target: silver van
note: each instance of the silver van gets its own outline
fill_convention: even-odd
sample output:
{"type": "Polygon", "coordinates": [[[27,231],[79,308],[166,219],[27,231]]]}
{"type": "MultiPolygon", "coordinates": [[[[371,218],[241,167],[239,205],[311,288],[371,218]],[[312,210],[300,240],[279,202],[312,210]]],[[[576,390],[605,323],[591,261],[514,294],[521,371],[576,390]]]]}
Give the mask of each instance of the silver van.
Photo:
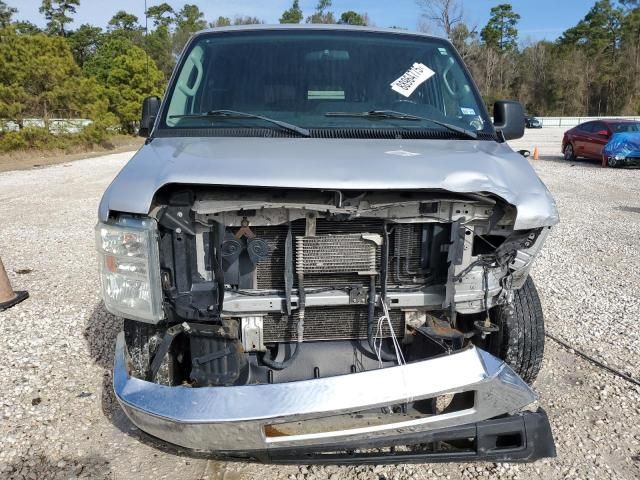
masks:
{"type": "Polygon", "coordinates": [[[439,38],[398,30],[322,25],[266,26],[216,28],[196,34],[184,49],[164,97],[145,99],[140,131],[147,141],[107,189],[101,202],[96,230],[104,304],[109,311],[125,320],[115,348],[114,389],[120,404],[133,423],[154,437],[197,451],[267,462],[335,463],[437,461],[528,461],[556,455],[549,422],[543,409],[526,408],[537,399],[531,385],[542,365],[544,329],[540,300],[528,271],[559,216],[553,199],[526,159],[511,149],[505,141],[523,136],[525,121],[521,104],[509,100],[495,103],[492,121],[471,76],[450,42],[439,38]]]}

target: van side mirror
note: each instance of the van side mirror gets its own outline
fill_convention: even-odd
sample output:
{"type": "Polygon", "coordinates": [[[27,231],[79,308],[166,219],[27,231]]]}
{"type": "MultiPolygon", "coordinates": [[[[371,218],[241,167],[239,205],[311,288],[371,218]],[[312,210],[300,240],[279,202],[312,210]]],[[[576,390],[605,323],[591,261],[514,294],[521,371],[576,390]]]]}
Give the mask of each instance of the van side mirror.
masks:
{"type": "Polygon", "coordinates": [[[144,137],[148,137],[152,129],[160,109],[161,99],[155,96],[145,97],[143,101],[141,121],[139,131],[139,136],[144,137]]]}
{"type": "Polygon", "coordinates": [[[524,110],[521,104],[516,101],[497,101],[494,105],[494,125],[497,131],[501,132],[506,140],[518,139],[524,137],[525,127],[525,119],[524,110]]]}

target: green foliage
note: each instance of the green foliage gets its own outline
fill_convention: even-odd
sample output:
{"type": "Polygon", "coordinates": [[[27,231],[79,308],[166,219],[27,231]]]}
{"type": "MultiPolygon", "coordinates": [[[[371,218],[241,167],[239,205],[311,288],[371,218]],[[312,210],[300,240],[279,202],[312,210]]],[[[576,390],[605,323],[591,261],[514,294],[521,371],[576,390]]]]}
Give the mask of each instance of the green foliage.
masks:
{"type": "Polygon", "coordinates": [[[38,150],[63,148],[66,144],[63,137],[51,134],[47,129],[31,127],[26,127],[20,131],[20,135],[25,143],[31,148],[40,149],[38,150]]]}
{"type": "Polygon", "coordinates": [[[115,58],[112,63],[112,67],[108,77],[106,86],[113,110],[124,128],[132,134],[135,130],[135,123],[139,120],[142,101],[147,95],[161,95],[164,79],[160,71],[156,68],[151,68],[147,71],[146,54],[140,49],[134,46],[129,53],[115,58]]]}
{"type": "Polygon", "coordinates": [[[306,23],[323,24],[335,24],[336,20],[333,12],[327,10],[332,7],[332,0],[319,0],[314,13],[306,19],[306,23]]]}
{"type": "Polygon", "coordinates": [[[0,133],[0,152],[4,153],[13,151],[26,149],[29,146],[26,139],[20,130],[19,132],[12,131],[8,131],[10,132],[0,133]]]}
{"type": "Polygon", "coordinates": [[[183,8],[177,13],[176,19],[177,29],[183,29],[193,33],[206,28],[208,24],[204,18],[204,14],[196,4],[185,4],[183,8]]]}
{"type": "Polygon", "coordinates": [[[12,22],[12,18],[18,11],[17,9],[9,6],[3,1],[0,0],[0,28],[5,28],[9,26],[12,22]]]}
{"type": "Polygon", "coordinates": [[[40,150],[67,150],[77,146],[84,146],[89,147],[95,145],[110,147],[109,139],[113,136],[113,131],[103,123],[98,122],[94,122],[84,128],[81,133],[77,134],[63,133],[52,134],[47,128],[26,127],[18,131],[14,131],[0,132],[0,153],[6,153],[21,150],[31,149],[40,150]]]}
{"type": "Polygon", "coordinates": [[[234,25],[241,25],[262,24],[265,22],[258,17],[246,16],[237,16],[232,20],[227,17],[219,16],[216,21],[209,24],[211,28],[224,27],[234,25]]]}
{"type": "Polygon", "coordinates": [[[173,52],[174,45],[172,36],[167,25],[160,25],[155,30],[144,37],[143,42],[144,49],[163,74],[165,79],[169,78],[174,67],[175,63],[173,52]]]}
{"type": "Polygon", "coordinates": [[[80,5],[80,0],[43,0],[39,10],[45,17],[47,21],[47,31],[52,34],[63,36],[67,35],[66,25],[71,23],[74,19],[70,16],[76,13],[76,7],[80,5]]]}
{"type": "Polygon", "coordinates": [[[110,20],[108,23],[108,30],[113,33],[123,33],[127,38],[132,39],[139,36],[143,28],[138,24],[139,20],[137,16],[122,10],[116,13],[110,20]]]}
{"type": "Polygon", "coordinates": [[[236,16],[233,21],[234,26],[235,25],[243,25],[262,24],[265,22],[257,17],[247,16],[236,16]]]}
{"type": "MultiPolygon", "coordinates": [[[[73,31],[70,26],[80,0],[43,0],[40,10],[48,22],[45,32],[30,22],[14,21],[17,10],[0,0],[0,120],[18,123],[20,132],[0,131],[0,151],[28,148],[63,148],[72,145],[104,143],[116,130],[132,133],[136,130],[143,97],[161,94],[177,57],[192,34],[207,27],[261,23],[261,19],[251,16],[221,17],[209,24],[197,4],[185,4],[175,11],[170,1],[150,6],[148,11],[151,27],[147,36],[138,17],[124,10],[117,12],[109,22],[106,30],[86,23],[73,31]],[[34,128],[24,119],[41,118],[47,124],[51,118],[89,118],[93,122],[79,134],[52,135],[47,128],[34,128]]],[[[429,7],[429,19],[445,31],[470,68],[487,104],[502,98],[519,98],[531,113],[542,115],[615,115],[640,114],[640,0],[591,0],[593,6],[586,15],[555,42],[537,42],[518,46],[518,16],[508,2],[492,7],[490,20],[480,33],[464,24],[458,0],[415,0],[429,7]]],[[[365,13],[345,11],[338,18],[332,13],[332,0],[318,0],[314,12],[304,20],[309,23],[338,23],[365,26],[370,21],[365,13]]],[[[280,23],[300,23],[304,18],[299,0],[294,0],[280,18],[280,23]]],[[[18,0],[7,1],[18,5],[18,0]]]]}
{"type": "Polygon", "coordinates": [[[338,22],[339,24],[356,25],[365,26],[369,24],[369,20],[366,14],[359,14],[354,11],[345,11],[341,16],[338,22]]]}
{"type": "Polygon", "coordinates": [[[28,21],[18,21],[14,22],[12,26],[14,27],[17,33],[28,35],[34,35],[42,32],[42,30],[36,25],[28,21]]]}
{"type": "Polygon", "coordinates": [[[517,24],[520,19],[520,15],[514,12],[510,4],[501,4],[491,8],[489,21],[481,32],[481,37],[485,44],[500,51],[511,50],[517,48],[517,39],[518,35],[517,24]]]}
{"type": "Polygon", "coordinates": [[[146,13],[148,17],[152,20],[155,27],[163,27],[167,28],[174,23],[175,19],[175,13],[172,7],[167,3],[165,2],[161,4],[149,7],[146,13]]]}
{"type": "Polygon", "coordinates": [[[303,14],[301,9],[299,5],[299,0],[294,0],[291,8],[285,11],[280,18],[279,21],[282,24],[299,24],[303,18],[303,14]]]}
{"type": "Polygon", "coordinates": [[[78,78],[81,72],[74,60],[68,41],[60,37],[41,34],[33,35],[20,35],[6,28],[0,35],[0,83],[3,93],[0,97],[0,118],[12,118],[20,124],[25,116],[48,118],[60,110],[69,110],[74,109],[80,114],[99,113],[99,100],[96,96],[88,97],[80,92],[85,86],[84,80],[78,78]]]}
{"type": "MultiPolygon", "coordinates": [[[[80,70],[75,63],[66,39],[55,36],[51,37],[43,34],[33,35],[18,35],[11,31],[3,31],[0,37],[0,63],[4,68],[0,69],[0,118],[11,120],[23,127],[26,118],[42,118],[47,126],[50,118],[86,118],[94,120],[102,125],[108,123],[112,126],[117,124],[114,117],[108,114],[109,103],[106,90],[93,78],[82,77],[80,70]],[[23,58],[32,58],[29,62],[18,61],[23,58]]],[[[41,138],[41,131],[25,128],[19,133],[23,136],[10,135],[2,139],[3,149],[28,147],[41,148],[47,145],[53,145],[52,139],[41,138]]]]}
{"type": "Polygon", "coordinates": [[[69,35],[69,42],[75,61],[81,68],[86,61],[92,57],[96,52],[103,40],[103,32],[101,28],[87,24],[83,24],[75,31],[69,35]]]}
{"type": "Polygon", "coordinates": [[[128,49],[133,48],[134,44],[126,37],[118,35],[110,35],[100,46],[94,55],[84,64],[83,69],[86,75],[90,77],[96,78],[99,83],[105,85],[111,68],[111,63],[116,57],[127,54],[128,49]]]}
{"type": "Polygon", "coordinates": [[[183,50],[184,46],[193,33],[204,29],[208,26],[203,13],[196,4],[186,4],[178,13],[176,17],[176,29],[173,38],[173,51],[174,55],[178,55],[183,50]]]}
{"type": "Polygon", "coordinates": [[[116,129],[115,127],[118,123],[117,118],[111,114],[107,114],[102,118],[98,119],[82,130],[80,137],[84,143],[91,145],[105,145],[116,129]]]}
{"type": "Polygon", "coordinates": [[[583,19],[576,26],[565,31],[559,42],[562,45],[571,45],[575,46],[579,45],[591,54],[612,53],[616,48],[620,40],[622,19],[624,15],[621,9],[615,8],[610,0],[599,0],[595,4],[583,19]]]}
{"type": "Polygon", "coordinates": [[[449,39],[460,54],[464,60],[470,55],[473,49],[473,43],[477,41],[477,32],[469,30],[466,24],[460,22],[453,26],[449,35],[449,39]]]}
{"type": "Polygon", "coordinates": [[[164,75],[142,49],[136,46],[130,41],[123,37],[115,36],[107,40],[98,50],[93,58],[84,65],[85,73],[96,78],[99,84],[106,88],[106,94],[109,100],[109,109],[118,119],[123,129],[131,134],[135,131],[135,123],[139,120],[140,110],[144,97],[151,95],[161,95],[165,82],[164,75]]]}
{"type": "MultiPolygon", "coordinates": [[[[516,48],[516,31],[504,36],[489,32],[489,26],[482,31],[482,43],[466,27],[450,37],[470,68],[487,104],[501,98],[518,98],[530,112],[538,115],[577,116],[640,115],[640,9],[638,0],[627,1],[625,9],[612,0],[596,0],[587,14],[575,26],[570,28],[555,42],[539,41],[516,48]],[[501,42],[508,48],[501,48],[501,42]]],[[[499,7],[503,13],[511,9],[499,7]]],[[[510,28],[495,28],[501,32],[510,28]]],[[[489,22],[494,26],[500,22],[489,22]]]]}
{"type": "Polygon", "coordinates": [[[211,23],[210,25],[212,28],[230,26],[231,24],[231,19],[227,17],[221,16],[219,16],[216,20],[216,21],[211,23]]]}

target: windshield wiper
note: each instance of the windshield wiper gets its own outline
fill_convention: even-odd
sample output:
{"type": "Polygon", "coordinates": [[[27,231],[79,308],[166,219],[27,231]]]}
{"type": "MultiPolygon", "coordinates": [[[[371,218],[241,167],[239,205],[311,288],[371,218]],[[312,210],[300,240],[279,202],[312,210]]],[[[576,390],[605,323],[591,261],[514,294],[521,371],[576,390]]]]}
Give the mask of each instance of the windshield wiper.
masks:
{"type": "Polygon", "coordinates": [[[330,117],[353,117],[366,118],[374,120],[383,119],[407,120],[412,121],[427,121],[443,127],[449,130],[463,135],[469,138],[475,139],[479,138],[476,132],[451,124],[430,118],[413,115],[391,110],[373,110],[366,112],[329,112],[325,113],[325,116],[330,117]]]}
{"type": "Polygon", "coordinates": [[[294,132],[305,137],[310,137],[311,133],[307,129],[285,122],[260,115],[232,110],[221,109],[219,110],[213,110],[197,114],[172,115],[168,118],[211,118],[234,119],[258,119],[278,126],[283,129],[294,132]]]}

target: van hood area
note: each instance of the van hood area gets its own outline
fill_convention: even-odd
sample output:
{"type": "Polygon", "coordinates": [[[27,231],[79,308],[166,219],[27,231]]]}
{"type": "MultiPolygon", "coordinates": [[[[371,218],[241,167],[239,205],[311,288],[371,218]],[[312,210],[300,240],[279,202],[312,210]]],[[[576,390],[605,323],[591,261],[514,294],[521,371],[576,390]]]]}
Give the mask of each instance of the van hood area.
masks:
{"type": "Polygon", "coordinates": [[[100,220],[106,221],[111,211],[138,214],[149,213],[155,193],[165,185],[174,184],[195,185],[354,190],[443,190],[454,193],[481,193],[497,195],[518,210],[514,229],[521,230],[553,225],[560,221],[554,200],[527,160],[506,145],[484,140],[357,140],[351,139],[196,137],[192,138],[156,138],[140,149],[115,178],[103,196],[99,210],[100,220]]]}

